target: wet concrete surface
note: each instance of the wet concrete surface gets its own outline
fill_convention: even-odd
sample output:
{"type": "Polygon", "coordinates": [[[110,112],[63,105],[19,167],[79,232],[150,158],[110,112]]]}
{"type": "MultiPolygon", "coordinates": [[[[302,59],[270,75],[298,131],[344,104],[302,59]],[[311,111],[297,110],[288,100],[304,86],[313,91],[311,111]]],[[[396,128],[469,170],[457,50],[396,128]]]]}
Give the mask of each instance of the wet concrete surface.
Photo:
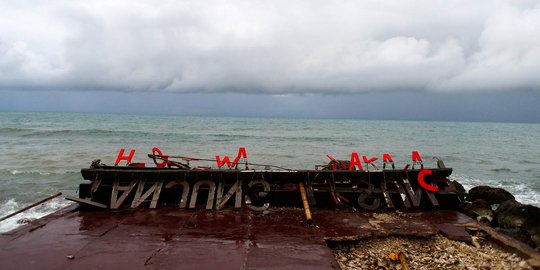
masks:
{"type": "Polygon", "coordinates": [[[374,213],[359,213],[341,209],[313,210],[314,226],[305,225],[303,209],[275,208],[268,213],[253,212],[246,209],[238,210],[228,209],[216,211],[172,208],[145,209],[110,211],[96,211],[80,210],[74,205],[8,233],[0,235],[0,269],[294,269],[339,269],[331,249],[326,246],[326,241],[354,240],[371,236],[404,235],[427,236],[442,232],[450,236],[465,237],[466,231],[461,227],[453,225],[468,223],[471,219],[455,211],[412,212],[396,214],[374,213]]]}

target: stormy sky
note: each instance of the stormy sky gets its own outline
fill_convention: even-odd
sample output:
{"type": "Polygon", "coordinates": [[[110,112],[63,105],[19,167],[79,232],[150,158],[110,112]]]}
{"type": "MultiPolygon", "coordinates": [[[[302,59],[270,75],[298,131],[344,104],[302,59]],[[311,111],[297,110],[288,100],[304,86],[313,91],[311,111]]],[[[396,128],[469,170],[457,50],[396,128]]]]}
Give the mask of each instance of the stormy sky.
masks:
{"type": "Polygon", "coordinates": [[[63,111],[213,115],[433,120],[540,122],[540,34],[540,1],[520,1],[327,1],[306,0],[290,1],[84,1],[17,1],[5,0],[0,3],[0,111],[63,111]]]}

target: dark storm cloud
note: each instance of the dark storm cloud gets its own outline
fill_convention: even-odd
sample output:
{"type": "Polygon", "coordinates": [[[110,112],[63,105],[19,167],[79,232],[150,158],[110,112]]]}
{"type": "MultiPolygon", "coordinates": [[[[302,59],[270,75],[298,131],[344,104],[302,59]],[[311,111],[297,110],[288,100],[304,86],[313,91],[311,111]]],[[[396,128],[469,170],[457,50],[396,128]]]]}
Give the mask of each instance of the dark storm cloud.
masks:
{"type": "Polygon", "coordinates": [[[0,89],[44,89],[197,92],[230,92],[284,94],[416,90],[438,91],[497,90],[540,90],[540,2],[530,1],[301,1],[131,1],[1,1],[0,6],[0,89]]]}

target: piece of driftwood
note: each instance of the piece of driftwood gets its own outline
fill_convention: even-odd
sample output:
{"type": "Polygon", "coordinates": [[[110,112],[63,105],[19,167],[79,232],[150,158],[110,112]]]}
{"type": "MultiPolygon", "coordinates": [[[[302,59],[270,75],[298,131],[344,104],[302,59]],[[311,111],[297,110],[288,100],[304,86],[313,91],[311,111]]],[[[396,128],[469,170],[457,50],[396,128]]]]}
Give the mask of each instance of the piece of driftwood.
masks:
{"type": "Polygon", "coordinates": [[[490,227],[480,224],[476,222],[470,222],[465,224],[461,224],[458,226],[463,226],[466,228],[472,228],[480,230],[484,232],[488,235],[494,240],[499,242],[507,247],[515,250],[529,257],[528,263],[536,267],[540,267],[540,253],[536,251],[530,247],[524,244],[517,241],[510,237],[505,235],[498,232],[494,229],[490,227]]]}
{"type": "Polygon", "coordinates": [[[30,209],[36,206],[46,202],[59,196],[63,194],[60,192],[58,192],[58,193],[41,200],[25,207],[19,210],[4,217],[0,218],[0,222],[11,217],[16,215],[20,213],[30,209]]]}

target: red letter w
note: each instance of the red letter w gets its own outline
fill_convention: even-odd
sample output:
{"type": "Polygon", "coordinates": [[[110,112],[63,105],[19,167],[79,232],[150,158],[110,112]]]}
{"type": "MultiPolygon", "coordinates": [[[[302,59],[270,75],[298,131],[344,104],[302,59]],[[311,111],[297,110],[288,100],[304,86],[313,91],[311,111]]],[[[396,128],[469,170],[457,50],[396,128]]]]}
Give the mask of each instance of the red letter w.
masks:
{"type": "Polygon", "coordinates": [[[225,165],[226,163],[229,168],[234,167],[236,167],[241,157],[242,158],[247,159],[247,155],[246,150],[244,147],[240,147],[242,148],[239,148],[238,153],[236,157],[232,163],[231,162],[229,156],[224,156],[222,161],[220,156],[216,156],[216,159],[217,165],[220,169],[223,165],[225,165]]]}

